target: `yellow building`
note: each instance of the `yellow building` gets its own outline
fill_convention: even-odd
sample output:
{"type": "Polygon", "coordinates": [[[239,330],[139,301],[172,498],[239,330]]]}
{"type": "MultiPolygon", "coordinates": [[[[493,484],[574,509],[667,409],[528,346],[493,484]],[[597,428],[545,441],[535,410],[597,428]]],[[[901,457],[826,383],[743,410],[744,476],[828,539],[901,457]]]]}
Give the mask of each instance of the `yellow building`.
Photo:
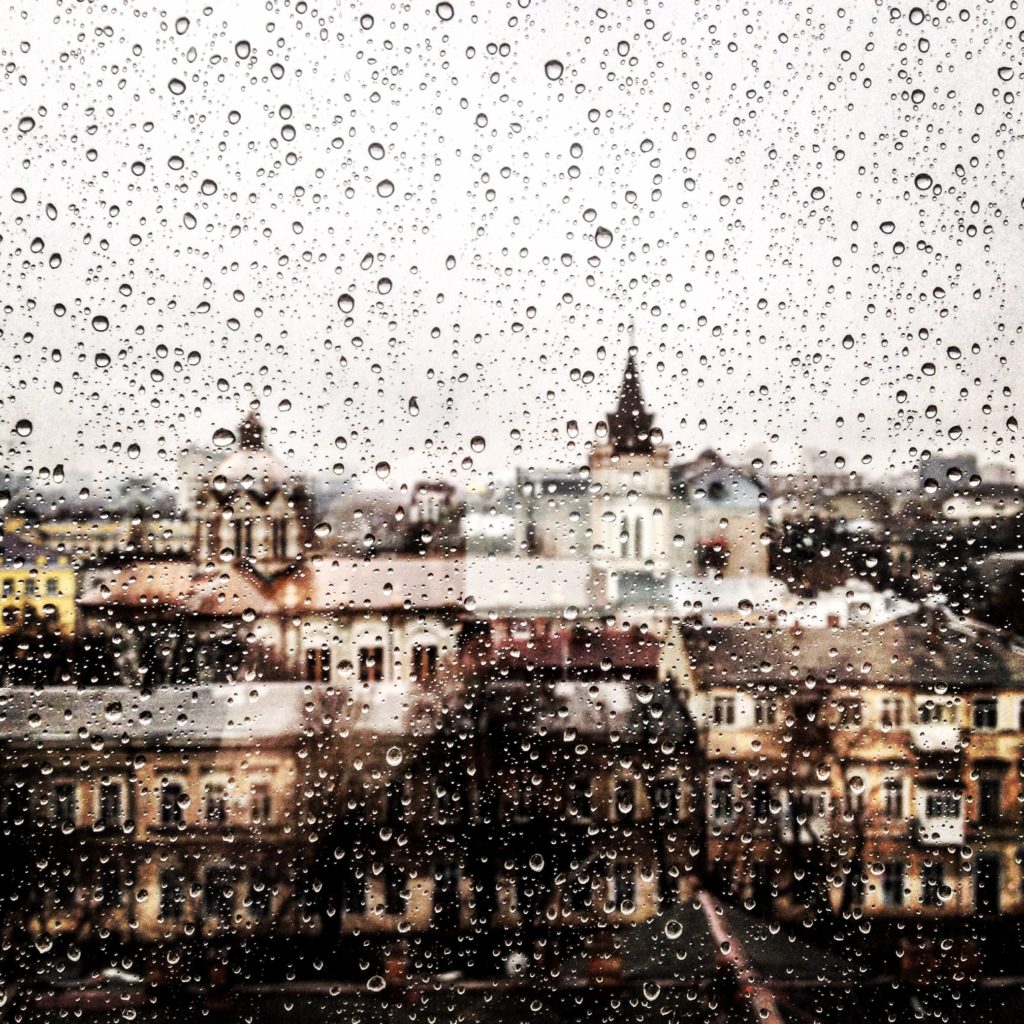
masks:
{"type": "Polygon", "coordinates": [[[0,636],[35,622],[50,623],[66,636],[75,632],[77,584],[75,571],[69,557],[24,542],[10,530],[4,533],[2,567],[0,571],[0,636]]]}

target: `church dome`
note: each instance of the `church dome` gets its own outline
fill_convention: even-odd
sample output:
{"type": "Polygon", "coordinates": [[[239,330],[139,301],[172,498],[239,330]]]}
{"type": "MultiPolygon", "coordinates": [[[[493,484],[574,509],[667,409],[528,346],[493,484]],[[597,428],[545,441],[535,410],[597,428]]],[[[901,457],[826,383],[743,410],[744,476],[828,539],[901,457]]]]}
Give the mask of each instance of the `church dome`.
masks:
{"type": "Polygon", "coordinates": [[[262,426],[256,413],[251,411],[239,429],[239,448],[227,454],[214,468],[210,476],[210,489],[214,494],[227,496],[242,491],[266,499],[281,491],[288,493],[299,488],[299,484],[283,462],[264,446],[262,426]]]}

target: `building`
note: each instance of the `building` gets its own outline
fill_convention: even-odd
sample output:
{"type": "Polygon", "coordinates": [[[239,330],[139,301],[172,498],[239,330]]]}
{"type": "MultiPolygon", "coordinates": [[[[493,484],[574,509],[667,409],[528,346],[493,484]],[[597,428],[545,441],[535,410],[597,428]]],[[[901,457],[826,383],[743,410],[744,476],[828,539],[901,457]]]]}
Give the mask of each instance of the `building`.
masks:
{"type": "Polygon", "coordinates": [[[3,562],[0,568],[0,636],[35,625],[70,637],[75,631],[77,619],[76,599],[77,593],[76,573],[69,557],[65,554],[27,542],[11,530],[5,530],[2,539],[3,562]]]}

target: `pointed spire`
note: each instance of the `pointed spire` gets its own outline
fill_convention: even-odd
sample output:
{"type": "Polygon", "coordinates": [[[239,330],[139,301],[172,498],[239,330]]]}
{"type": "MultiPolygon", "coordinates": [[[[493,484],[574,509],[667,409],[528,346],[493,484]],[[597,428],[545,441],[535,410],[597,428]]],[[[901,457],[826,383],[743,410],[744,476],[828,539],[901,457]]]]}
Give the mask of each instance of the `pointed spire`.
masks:
{"type": "Polygon", "coordinates": [[[263,430],[258,414],[255,410],[251,410],[240,425],[239,436],[240,447],[244,450],[259,450],[264,447],[263,430]]]}
{"type": "Polygon", "coordinates": [[[654,449],[651,433],[654,416],[645,409],[635,357],[635,346],[630,346],[628,359],[619,393],[616,410],[608,416],[609,442],[614,449],[621,452],[651,454],[654,449]]]}

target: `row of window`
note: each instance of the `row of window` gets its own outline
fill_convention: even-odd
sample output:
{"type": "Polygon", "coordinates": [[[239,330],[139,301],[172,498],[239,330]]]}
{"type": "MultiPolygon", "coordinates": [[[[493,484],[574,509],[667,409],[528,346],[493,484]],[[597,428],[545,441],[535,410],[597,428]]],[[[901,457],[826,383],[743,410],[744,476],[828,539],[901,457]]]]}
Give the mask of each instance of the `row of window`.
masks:
{"type": "MultiPolygon", "coordinates": [[[[126,786],[120,780],[100,781],[96,796],[94,824],[113,829],[120,829],[127,821],[126,786]]],[[[231,817],[242,809],[230,800],[227,783],[208,780],[203,787],[199,821],[210,826],[225,827],[235,823],[231,817]]],[[[185,823],[186,810],[190,802],[185,781],[167,778],[162,783],[158,798],[157,821],[161,827],[182,827],[185,823]]],[[[80,786],[72,781],[58,781],[52,785],[50,808],[53,819],[62,826],[72,828],[85,824],[83,807],[79,804],[80,786]]],[[[272,824],[274,813],[272,790],[269,783],[256,781],[249,785],[247,810],[239,824],[272,824]]]]}
{"type": "MultiPolygon", "coordinates": [[[[923,798],[919,805],[926,820],[960,819],[963,796],[959,790],[947,787],[920,786],[923,798]]],[[[733,821],[744,807],[743,797],[732,778],[713,778],[709,800],[712,819],[720,822],[733,821]]],[[[981,824],[995,825],[1000,823],[1002,814],[1003,780],[996,774],[981,777],[977,784],[977,821],[981,824]]],[[[766,821],[777,818],[784,809],[775,788],[767,782],[757,781],[750,788],[750,812],[757,821],[766,821]]],[[[905,780],[898,778],[885,778],[880,786],[880,802],[883,815],[891,819],[904,819],[907,809],[905,780]]],[[[793,809],[798,816],[821,819],[828,815],[831,801],[825,788],[794,792],[790,797],[798,804],[793,809]]],[[[849,781],[843,802],[845,814],[864,810],[864,793],[862,784],[852,785],[849,781]]]]}
{"type": "MultiPolygon", "coordinates": [[[[1006,726],[1000,722],[999,705],[995,697],[976,697],[971,704],[971,726],[978,731],[992,731],[1006,726]]],[[[947,723],[956,724],[956,708],[949,702],[930,700],[919,702],[916,709],[916,723],[922,725],[947,723]]],[[[861,728],[865,723],[864,702],[857,698],[842,698],[834,702],[836,724],[842,728],[861,728]]],[[[910,724],[906,715],[906,701],[901,697],[887,697],[881,701],[877,725],[884,729],[900,728],[910,724]]],[[[737,697],[729,695],[716,695],[711,700],[711,721],[715,726],[732,727],[739,723],[737,697]]],[[[753,699],[753,725],[766,726],[778,724],[780,701],[773,697],[757,695],[753,699]]],[[[1018,705],[1016,728],[1024,732],[1024,699],[1018,705]]]]}
{"type": "MultiPolygon", "coordinates": [[[[47,596],[57,596],[61,594],[60,580],[58,576],[39,577],[30,575],[21,579],[24,596],[36,596],[43,592],[47,596]]],[[[17,578],[7,576],[0,579],[0,597],[11,597],[16,593],[18,584],[17,578]]]]}
{"type": "MultiPolygon", "coordinates": [[[[183,919],[190,902],[206,918],[227,922],[242,914],[256,921],[268,919],[279,887],[262,867],[254,867],[244,874],[228,866],[211,866],[205,870],[202,883],[187,883],[184,871],[176,867],[163,868],[159,875],[159,913],[162,920],[174,923],[183,919]]],[[[617,861],[607,864],[590,863],[568,877],[562,903],[565,910],[582,914],[602,905],[606,912],[632,913],[636,908],[638,870],[636,863],[617,861]]],[[[379,901],[374,903],[369,874],[359,863],[350,862],[342,873],[338,904],[342,914],[357,916],[373,913],[403,916],[407,912],[410,895],[410,873],[403,865],[385,864],[379,901]]],[[[535,916],[543,911],[545,892],[534,871],[522,870],[499,885],[498,896],[522,916],[535,916]]],[[[107,908],[123,906],[132,883],[128,867],[112,858],[99,864],[93,899],[107,908]]],[[[459,866],[448,863],[437,868],[433,882],[434,911],[459,917],[459,866]]],[[[670,872],[660,885],[659,898],[664,904],[678,900],[678,872],[670,872]]],[[[55,891],[56,903],[72,901],[77,887],[72,877],[55,891]]]]}
{"type": "MultiPolygon", "coordinates": [[[[359,647],[357,654],[357,671],[359,681],[365,683],[381,682],[384,678],[385,666],[385,648],[381,645],[359,647]]],[[[416,643],[412,646],[411,669],[411,679],[421,683],[434,681],[438,667],[438,649],[436,645],[416,643]]],[[[331,680],[333,668],[331,647],[327,644],[305,650],[305,671],[307,681],[324,682],[331,680]]]]}

